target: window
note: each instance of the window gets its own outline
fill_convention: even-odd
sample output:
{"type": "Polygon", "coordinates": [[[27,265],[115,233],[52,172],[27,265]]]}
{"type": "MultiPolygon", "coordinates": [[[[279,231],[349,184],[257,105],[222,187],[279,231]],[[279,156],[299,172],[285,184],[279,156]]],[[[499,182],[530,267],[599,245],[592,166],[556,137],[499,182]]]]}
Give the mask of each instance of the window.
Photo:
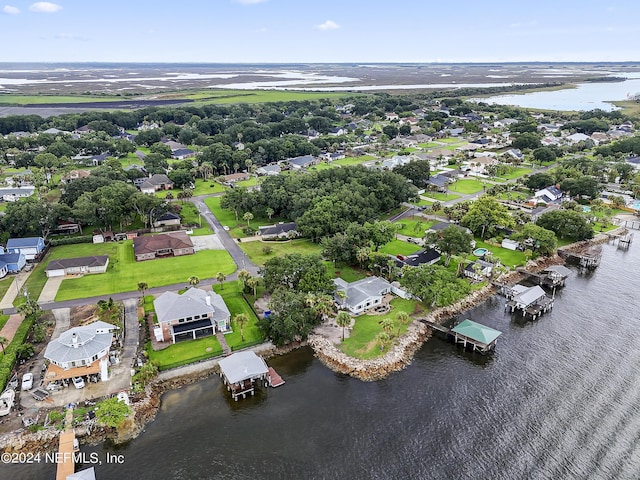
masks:
{"type": "Polygon", "coordinates": [[[201,316],[199,315],[194,315],[193,319],[195,320],[200,319],[201,316]]]}

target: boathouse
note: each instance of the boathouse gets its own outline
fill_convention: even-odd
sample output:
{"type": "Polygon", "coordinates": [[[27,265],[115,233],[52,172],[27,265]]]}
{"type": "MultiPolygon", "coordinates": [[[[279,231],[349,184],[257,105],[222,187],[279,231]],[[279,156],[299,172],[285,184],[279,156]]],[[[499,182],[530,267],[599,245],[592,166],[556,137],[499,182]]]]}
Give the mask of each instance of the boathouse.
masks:
{"type": "Polygon", "coordinates": [[[220,375],[231,394],[233,399],[237,401],[239,395],[246,399],[246,394],[254,395],[255,389],[255,381],[260,380],[267,381],[267,376],[269,372],[266,362],[253,351],[241,351],[233,354],[219,361],[220,375]]]}
{"type": "Polygon", "coordinates": [[[548,297],[546,293],[541,287],[537,285],[529,287],[519,284],[513,286],[507,294],[510,299],[505,305],[505,309],[510,309],[510,311],[521,310],[524,316],[530,315],[534,320],[543,313],[549,311],[553,306],[553,298],[548,297]]]}
{"type": "Polygon", "coordinates": [[[453,336],[455,344],[461,344],[466,348],[471,347],[473,351],[477,351],[483,353],[494,350],[498,338],[502,332],[467,319],[465,319],[459,324],[452,328],[450,332],[453,336]]]}

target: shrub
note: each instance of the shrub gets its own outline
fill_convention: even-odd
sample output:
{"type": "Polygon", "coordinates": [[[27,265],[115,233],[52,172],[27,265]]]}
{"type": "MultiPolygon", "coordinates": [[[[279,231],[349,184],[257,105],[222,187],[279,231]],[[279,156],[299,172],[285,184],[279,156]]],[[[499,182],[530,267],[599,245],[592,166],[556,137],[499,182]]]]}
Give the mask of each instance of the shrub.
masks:
{"type": "Polygon", "coordinates": [[[50,245],[52,246],[69,245],[74,244],[89,243],[93,243],[93,236],[89,235],[84,236],[68,237],[52,238],[50,241],[50,245]]]}
{"type": "Polygon", "coordinates": [[[267,245],[263,247],[262,250],[265,255],[268,255],[272,253],[272,247],[267,245]]]}

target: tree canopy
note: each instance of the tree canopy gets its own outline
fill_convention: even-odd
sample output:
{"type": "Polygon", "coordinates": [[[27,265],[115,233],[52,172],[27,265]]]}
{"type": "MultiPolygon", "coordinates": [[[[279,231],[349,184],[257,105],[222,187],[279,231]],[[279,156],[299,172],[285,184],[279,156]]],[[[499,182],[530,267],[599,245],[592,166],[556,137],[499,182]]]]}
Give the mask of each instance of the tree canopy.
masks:
{"type": "Polygon", "coordinates": [[[508,209],[493,197],[485,195],[472,203],[468,211],[461,221],[462,225],[467,227],[476,235],[478,235],[484,239],[486,235],[493,236],[497,227],[511,228],[515,226],[514,220],[510,215],[508,209]]]}
{"type": "Polygon", "coordinates": [[[541,215],[536,222],[536,225],[553,232],[560,238],[572,238],[576,240],[583,240],[593,238],[593,231],[590,225],[588,225],[583,215],[576,211],[572,210],[554,210],[541,215]]]}

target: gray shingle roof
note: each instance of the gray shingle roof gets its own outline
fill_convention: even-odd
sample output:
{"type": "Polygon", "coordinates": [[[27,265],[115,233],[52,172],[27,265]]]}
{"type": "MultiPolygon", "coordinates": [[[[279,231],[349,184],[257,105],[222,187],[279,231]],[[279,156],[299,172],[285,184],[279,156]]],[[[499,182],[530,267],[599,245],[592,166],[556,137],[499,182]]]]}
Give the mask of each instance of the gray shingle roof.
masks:
{"type": "Polygon", "coordinates": [[[46,271],[56,270],[77,267],[97,267],[106,265],[108,262],[108,255],[103,255],[101,256],[96,256],[73,258],[54,260],[49,263],[45,270],[46,271]]]}
{"type": "Polygon", "coordinates": [[[362,279],[348,284],[341,279],[335,279],[334,282],[338,289],[345,290],[346,295],[345,302],[346,305],[355,306],[370,297],[375,296],[381,296],[383,291],[391,288],[391,284],[387,281],[381,278],[373,276],[362,279]]]}
{"type": "Polygon", "coordinates": [[[112,330],[118,328],[113,325],[101,321],[97,321],[88,325],[72,328],[63,333],[56,339],[51,341],[47,346],[44,357],[52,361],[61,364],[86,359],[90,359],[101,351],[110,346],[112,342],[113,333],[96,333],[97,330],[103,330],[107,329],[112,330]],[[74,337],[77,341],[74,347],[74,337]]]}
{"type": "Polygon", "coordinates": [[[201,315],[205,313],[210,314],[211,318],[215,320],[224,320],[230,317],[230,313],[224,301],[220,295],[214,292],[209,292],[196,288],[190,288],[181,295],[174,292],[165,292],[153,301],[159,323],[164,323],[181,318],[192,317],[196,315],[201,315]],[[207,305],[207,297],[210,297],[210,301],[211,305],[207,305]]]}

